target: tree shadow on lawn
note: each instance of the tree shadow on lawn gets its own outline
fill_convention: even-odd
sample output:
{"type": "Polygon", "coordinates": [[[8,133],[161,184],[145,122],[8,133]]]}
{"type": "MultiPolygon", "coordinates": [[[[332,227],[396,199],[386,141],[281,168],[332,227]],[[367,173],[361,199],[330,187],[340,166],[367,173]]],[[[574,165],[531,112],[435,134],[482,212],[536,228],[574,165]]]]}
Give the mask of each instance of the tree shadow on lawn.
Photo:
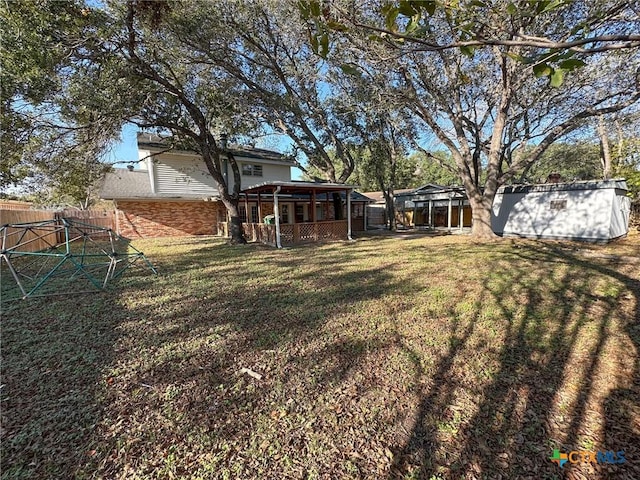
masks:
{"type": "MultiPolygon", "coordinates": [[[[303,462],[296,464],[297,450],[311,448],[314,427],[308,420],[317,407],[312,400],[325,393],[328,388],[340,389],[343,380],[357,370],[370,352],[381,352],[388,346],[364,332],[360,337],[340,334],[340,328],[325,329],[327,320],[344,317],[344,323],[360,316],[356,304],[363,298],[374,299],[401,288],[384,267],[347,267],[351,253],[321,255],[307,260],[310,250],[266,251],[264,255],[247,257],[252,248],[219,246],[199,254],[180,257],[156,281],[157,291],[149,289],[149,279],[132,277],[118,307],[127,310],[132,320],[121,325],[120,352],[109,372],[114,381],[107,394],[110,407],[97,436],[106,440],[96,449],[105,462],[99,471],[126,476],[146,471],[149,476],[187,475],[228,468],[227,474],[260,477],[266,462],[277,463],[301,475],[310,467],[303,462]],[[221,276],[201,279],[201,263],[221,276]],[[263,375],[259,381],[240,371],[244,367],[263,375]],[[189,463],[189,458],[208,458],[206,465],[189,463]],[[167,298],[149,298],[151,291],[167,298]],[[115,458],[130,458],[128,466],[115,458]],[[287,428],[277,428],[279,422],[288,422],[287,428]],[[282,443],[276,451],[271,443],[282,443]],[[167,459],[180,457],[170,465],[167,459]],[[119,419],[114,426],[109,418],[119,419]]],[[[354,398],[358,390],[343,391],[343,397],[354,398]]]]}
{"type": "MultiPolygon", "coordinates": [[[[161,270],[159,278],[135,272],[122,280],[119,292],[100,293],[95,304],[78,299],[36,303],[46,321],[32,322],[32,312],[26,306],[8,332],[4,324],[3,355],[10,356],[6,412],[11,412],[3,459],[12,469],[6,478],[24,478],[141,477],[268,478],[321,476],[336,478],[499,478],[554,478],[562,473],[548,458],[553,447],[572,449],[591,439],[602,443],[601,434],[585,435],[581,412],[592,408],[592,397],[616,411],[606,416],[606,442],[596,447],[626,450],[637,459],[633,444],[610,444],[609,432],[630,434],[617,421],[636,418],[638,385],[623,382],[638,375],[637,362],[615,381],[607,401],[602,391],[602,373],[616,373],[601,360],[613,341],[637,349],[638,330],[631,322],[638,305],[637,280],[601,263],[587,263],[564,250],[531,243],[502,255],[473,297],[440,311],[437,270],[443,258],[463,262],[465,254],[491,258],[492,247],[440,246],[437,253],[410,245],[382,260],[375,245],[360,249],[330,245],[282,251],[204,243],[172,257],[150,257],[161,270]],[[404,322],[419,322],[424,318],[424,331],[406,332],[404,322]],[[243,366],[263,375],[259,381],[240,371],[243,366]],[[446,340],[443,345],[424,346],[441,333],[446,340]],[[55,361],[60,374],[47,374],[48,365],[55,361]],[[632,308],[634,313],[617,310],[618,302],[632,308]],[[413,257],[411,268],[401,262],[405,255],[413,257]],[[414,278],[416,271],[428,270],[426,277],[414,278]],[[635,345],[620,333],[625,327],[635,345]]],[[[483,271],[453,271],[461,291],[483,275],[483,271]]],[[[629,359],[622,352],[613,367],[629,359]]]]}
{"type": "Polygon", "coordinates": [[[293,388],[322,391],[327,384],[339,382],[358,362],[358,356],[383,346],[365,339],[337,338],[316,342],[315,338],[327,318],[348,310],[358,298],[377,296],[394,287],[390,276],[380,268],[345,272],[340,265],[328,265],[326,259],[284,279],[264,277],[264,272],[279,270],[273,260],[283,261],[282,252],[267,251],[249,263],[237,264],[257,249],[249,247],[230,247],[216,243],[187,246],[187,252],[168,258],[150,256],[162,273],[157,278],[142,271],[132,272],[115,289],[94,295],[33,300],[20,305],[3,322],[3,453],[3,478],[79,478],[91,476],[147,475],[158,477],[189,473],[189,461],[171,462],[174,449],[182,443],[195,449],[190,455],[214,453],[210,465],[234,464],[224,451],[224,442],[255,431],[255,419],[273,418],[263,401],[263,391],[270,391],[275,401],[291,376],[310,379],[293,388]],[[246,366],[264,375],[259,382],[239,371],[246,366]],[[221,277],[202,277],[203,268],[211,269],[221,277]],[[251,284],[251,272],[258,270],[258,282],[251,284]]]}
{"type": "Polygon", "coordinates": [[[451,334],[449,348],[429,372],[416,363],[415,378],[429,378],[428,385],[417,392],[420,402],[404,441],[395,451],[390,478],[586,478],[637,478],[640,467],[628,461],[640,457],[639,425],[640,411],[638,314],[640,294],[639,279],[623,272],[619,267],[584,260],[568,249],[543,242],[527,242],[515,247],[512,254],[503,255],[485,281],[479,303],[494,302],[502,316],[504,328],[499,348],[477,353],[493,356],[497,362],[484,384],[466,384],[459,370],[471,345],[471,338],[487,325],[479,317],[471,318],[465,326],[451,334]],[[568,454],[572,450],[625,450],[628,463],[621,465],[566,464],[563,470],[550,460],[554,448],[568,454]]]}
{"type": "Polygon", "coordinates": [[[107,315],[103,314],[113,303],[113,293],[105,292],[88,295],[28,299],[2,315],[2,388],[0,392],[2,407],[2,478],[20,479],[45,478],[73,478],[80,466],[91,462],[92,438],[96,424],[101,420],[100,393],[102,389],[101,371],[114,359],[113,346],[118,337],[117,326],[127,313],[117,308],[107,315]]]}

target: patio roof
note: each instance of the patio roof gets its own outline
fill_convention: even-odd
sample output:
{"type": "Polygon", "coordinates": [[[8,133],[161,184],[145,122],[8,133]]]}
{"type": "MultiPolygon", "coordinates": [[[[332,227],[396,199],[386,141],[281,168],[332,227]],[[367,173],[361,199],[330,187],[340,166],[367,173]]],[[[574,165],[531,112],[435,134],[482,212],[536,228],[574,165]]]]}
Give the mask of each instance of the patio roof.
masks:
{"type": "MultiPolygon", "coordinates": [[[[262,193],[273,195],[275,228],[275,243],[278,248],[282,248],[281,235],[282,228],[280,222],[279,201],[280,195],[290,196],[295,195],[305,194],[310,196],[312,202],[316,202],[316,193],[338,193],[344,194],[346,198],[346,205],[347,209],[346,216],[346,236],[348,240],[352,240],[351,213],[351,208],[355,186],[335,183],[308,182],[300,181],[272,181],[252,186],[242,191],[245,195],[254,194],[258,194],[258,202],[262,193]]],[[[311,220],[307,225],[311,225],[311,228],[317,228],[318,223],[313,212],[311,220]]],[[[362,197],[361,202],[372,201],[360,194],[356,194],[362,197]]],[[[294,223],[294,228],[293,237],[296,238],[295,227],[294,223]]],[[[342,222],[345,220],[341,219],[335,222],[342,222]]],[[[310,210],[315,212],[315,207],[310,210]]]]}
{"type": "Polygon", "coordinates": [[[273,194],[276,189],[280,186],[279,194],[287,195],[304,194],[308,195],[315,191],[317,193],[328,193],[339,192],[344,195],[351,190],[351,198],[353,201],[366,202],[372,202],[370,198],[354,191],[357,186],[335,183],[324,182],[286,181],[272,181],[256,184],[241,191],[246,194],[256,194],[260,193],[273,194]]]}

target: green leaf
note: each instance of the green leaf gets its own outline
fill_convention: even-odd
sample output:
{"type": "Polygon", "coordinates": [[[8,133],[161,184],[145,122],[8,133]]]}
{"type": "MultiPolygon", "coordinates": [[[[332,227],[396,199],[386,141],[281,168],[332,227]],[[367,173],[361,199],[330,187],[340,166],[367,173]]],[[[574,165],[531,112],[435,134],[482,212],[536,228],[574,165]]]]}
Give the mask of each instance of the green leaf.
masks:
{"type": "Polygon", "coordinates": [[[399,4],[398,10],[400,14],[401,14],[408,17],[412,17],[418,13],[418,11],[414,9],[414,8],[410,1],[406,0],[401,0],[399,4]]]}
{"type": "Polygon", "coordinates": [[[320,53],[319,53],[322,58],[326,58],[328,54],[329,50],[329,37],[327,33],[323,33],[320,38],[319,40],[320,46],[320,53]]]}
{"type": "Polygon", "coordinates": [[[549,2],[549,0],[530,0],[529,3],[535,5],[535,9],[536,13],[540,13],[548,6],[549,2]]]}
{"type": "Polygon", "coordinates": [[[559,63],[560,68],[564,70],[571,71],[572,71],[578,68],[584,67],[587,63],[580,59],[569,59],[563,61],[559,63]]]}
{"type": "Polygon", "coordinates": [[[386,15],[385,20],[386,27],[390,30],[395,31],[397,16],[398,18],[399,10],[396,8],[391,8],[386,15]]]}
{"type": "Polygon", "coordinates": [[[421,17],[420,15],[416,15],[412,16],[405,30],[405,33],[410,34],[410,33],[414,33],[418,28],[421,17]]]}
{"type": "Polygon", "coordinates": [[[553,10],[557,9],[565,3],[564,0],[555,0],[548,2],[543,2],[546,4],[542,10],[538,13],[544,13],[553,10]]]}
{"type": "Polygon", "coordinates": [[[461,46],[460,48],[461,54],[462,52],[465,56],[472,57],[473,57],[475,50],[476,49],[472,46],[461,46]]]}
{"type": "Polygon", "coordinates": [[[348,27],[345,25],[338,22],[332,21],[330,21],[326,23],[327,27],[335,31],[348,31],[348,27]]]}
{"type": "Polygon", "coordinates": [[[302,1],[302,0],[298,2],[298,7],[302,17],[305,20],[309,20],[311,11],[310,13],[309,3],[306,1],[302,1]]]}
{"type": "Polygon", "coordinates": [[[564,78],[564,71],[561,69],[555,69],[552,73],[550,77],[550,86],[556,88],[561,86],[563,82],[564,78]]]}
{"type": "Polygon", "coordinates": [[[311,46],[314,53],[319,54],[319,42],[318,37],[315,33],[310,36],[311,46]]]}
{"type": "Polygon", "coordinates": [[[316,0],[312,0],[307,4],[309,5],[309,9],[311,13],[314,17],[319,17],[321,13],[320,2],[316,0]]]}
{"type": "Polygon", "coordinates": [[[533,71],[535,76],[538,77],[548,76],[552,74],[553,73],[553,69],[545,62],[541,63],[539,63],[533,66],[533,71]]]}
{"type": "Polygon", "coordinates": [[[424,3],[424,8],[430,16],[434,16],[436,9],[436,2],[433,0],[429,0],[424,3]]]}
{"type": "Polygon", "coordinates": [[[507,13],[510,15],[515,15],[518,11],[518,9],[514,3],[509,3],[506,8],[507,13]]]}
{"type": "Polygon", "coordinates": [[[360,76],[360,70],[353,66],[348,64],[343,64],[339,66],[344,73],[349,75],[360,76]]]}
{"type": "Polygon", "coordinates": [[[512,52],[508,52],[506,55],[515,61],[522,63],[527,63],[527,58],[520,55],[516,54],[512,52]]]}

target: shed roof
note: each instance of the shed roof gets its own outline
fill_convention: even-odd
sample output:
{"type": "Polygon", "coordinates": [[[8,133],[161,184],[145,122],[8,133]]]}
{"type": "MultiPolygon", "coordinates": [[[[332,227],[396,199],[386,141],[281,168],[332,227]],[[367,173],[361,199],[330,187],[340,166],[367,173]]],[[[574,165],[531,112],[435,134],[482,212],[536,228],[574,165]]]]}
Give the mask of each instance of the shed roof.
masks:
{"type": "Polygon", "coordinates": [[[611,179],[609,180],[597,180],[579,181],[563,183],[530,184],[522,185],[509,185],[503,186],[498,189],[498,193],[518,193],[541,192],[570,191],[586,190],[609,189],[621,190],[626,192],[628,189],[625,179],[611,179]]]}

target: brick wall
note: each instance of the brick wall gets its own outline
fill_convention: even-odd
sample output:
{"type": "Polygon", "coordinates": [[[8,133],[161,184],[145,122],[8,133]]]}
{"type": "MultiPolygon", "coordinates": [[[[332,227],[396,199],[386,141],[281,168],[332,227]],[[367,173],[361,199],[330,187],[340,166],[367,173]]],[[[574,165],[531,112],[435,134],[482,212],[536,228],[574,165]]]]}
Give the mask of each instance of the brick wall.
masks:
{"type": "Polygon", "coordinates": [[[214,235],[221,207],[218,202],[195,201],[191,202],[177,202],[125,201],[117,201],[117,224],[121,235],[130,238],[196,235],[214,235]]]}

